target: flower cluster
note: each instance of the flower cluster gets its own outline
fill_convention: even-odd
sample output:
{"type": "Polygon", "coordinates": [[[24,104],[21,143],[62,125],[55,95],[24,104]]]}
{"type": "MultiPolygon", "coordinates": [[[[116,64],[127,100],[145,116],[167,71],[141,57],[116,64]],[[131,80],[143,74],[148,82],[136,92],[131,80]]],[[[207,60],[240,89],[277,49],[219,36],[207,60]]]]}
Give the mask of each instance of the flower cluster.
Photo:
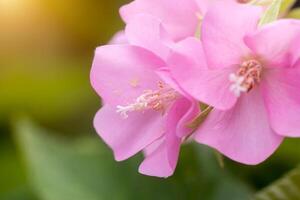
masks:
{"type": "Polygon", "coordinates": [[[259,22],[266,8],[239,1],[229,0],[136,0],[122,7],[120,13],[126,25],[124,31],[119,32],[108,45],[97,48],[91,72],[91,83],[96,92],[102,97],[103,106],[95,116],[94,125],[100,136],[114,152],[115,159],[119,161],[124,160],[142,151],[146,157],[139,167],[140,173],[152,176],[165,177],[172,175],[175,170],[181,144],[189,138],[213,148],[230,158],[238,162],[252,165],[260,163],[269,157],[278,147],[285,137],[300,137],[300,20],[280,19],[259,27],[259,22]],[[209,105],[207,110],[201,110],[199,104],[209,105]],[[199,123],[194,123],[204,116],[208,116],[199,123]]]}

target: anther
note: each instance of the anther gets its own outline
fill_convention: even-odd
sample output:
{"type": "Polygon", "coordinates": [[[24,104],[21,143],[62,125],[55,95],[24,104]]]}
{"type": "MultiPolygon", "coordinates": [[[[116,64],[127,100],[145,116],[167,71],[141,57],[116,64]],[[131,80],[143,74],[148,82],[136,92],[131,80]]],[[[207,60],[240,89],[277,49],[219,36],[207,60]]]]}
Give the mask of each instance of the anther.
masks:
{"type": "Polygon", "coordinates": [[[236,0],[240,3],[245,4],[251,2],[251,0],[236,0]]]}
{"type": "Polygon", "coordinates": [[[118,105],[117,108],[116,112],[121,114],[120,115],[124,118],[128,118],[128,113],[130,112],[151,110],[164,112],[170,104],[171,103],[178,97],[178,93],[173,89],[161,82],[158,82],[158,89],[154,91],[152,90],[145,91],[142,95],[137,98],[134,102],[125,106],[118,105]]]}
{"type": "Polygon", "coordinates": [[[262,69],[262,65],[259,61],[252,59],[254,60],[249,60],[242,63],[240,66],[239,70],[235,73],[230,74],[229,79],[232,83],[230,89],[235,95],[239,97],[242,92],[248,92],[256,85],[260,82],[261,78],[262,69]]]}

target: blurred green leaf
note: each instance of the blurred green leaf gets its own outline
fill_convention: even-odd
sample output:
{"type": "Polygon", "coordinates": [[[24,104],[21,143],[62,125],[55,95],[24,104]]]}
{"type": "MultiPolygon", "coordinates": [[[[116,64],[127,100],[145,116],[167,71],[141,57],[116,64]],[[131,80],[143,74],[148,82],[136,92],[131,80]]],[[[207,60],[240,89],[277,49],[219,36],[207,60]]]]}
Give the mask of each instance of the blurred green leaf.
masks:
{"type": "Polygon", "coordinates": [[[1,195],[2,197],[0,199],[3,200],[37,200],[32,193],[30,189],[31,188],[25,187],[21,187],[23,188],[17,188],[14,190],[9,192],[2,195],[1,195]]]}
{"type": "Polygon", "coordinates": [[[153,179],[143,177],[137,174],[136,169],[132,168],[131,163],[123,164],[116,163],[106,147],[99,144],[98,138],[92,139],[83,138],[70,142],[50,136],[51,133],[35,126],[26,120],[18,123],[16,130],[21,149],[24,153],[28,165],[29,173],[29,177],[37,194],[41,199],[50,200],[79,200],[86,199],[90,200],[111,199],[149,199],[161,197],[163,199],[168,198],[172,199],[176,198],[177,191],[173,187],[173,183],[167,184],[163,183],[159,185],[153,179]]]}
{"type": "Polygon", "coordinates": [[[0,184],[0,199],[2,198],[13,191],[17,188],[22,188],[26,184],[25,175],[24,171],[15,151],[13,146],[8,139],[0,138],[1,139],[0,146],[0,175],[1,179],[0,184]]]}
{"type": "Polygon", "coordinates": [[[254,199],[257,200],[295,200],[300,199],[300,167],[298,167],[290,172],[286,175],[266,188],[264,189],[256,195],[254,199]]]}
{"type": "Polygon", "coordinates": [[[259,25],[260,26],[262,26],[271,22],[275,21],[277,19],[279,15],[282,2],[282,0],[273,0],[272,2],[265,12],[260,20],[259,25]]]}
{"type": "Polygon", "coordinates": [[[280,15],[284,15],[288,13],[288,12],[292,7],[295,3],[297,1],[295,0],[282,0],[282,3],[280,9],[280,15]]]}
{"type": "Polygon", "coordinates": [[[225,158],[226,163],[225,167],[229,169],[234,172],[236,176],[245,180],[249,184],[253,185],[258,191],[266,187],[278,179],[291,170],[295,168],[300,162],[300,151],[299,146],[300,142],[300,138],[286,138],[277,151],[269,158],[262,163],[258,165],[252,166],[247,165],[239,164],[233,161],[231,161],[225,158]]]}
{"type": "Polygon", "coordinates": [[[32,200],[34,199],[28,186],[25,173],[26,170],[24,169],[19,157],[12,139],[9,134],[9,127],[5,125],[0,123],[0,200],[32,200]]]}
{"type": "Polygon", "coordinates": [[[300,8],[295,8],[297,9],[293,9],[289,14],[288,12],[287,18],[293,18],[300,19],[300,8]]]}
{"type": "MultiPolygon", "coordinates": [[[[199,179],[203,180],[203,182],[197,186],[197,190],[200,191],[201,197],[200,195],[195,198],[191,198],[189,199],[222,200],[227,199],[234,200],[249,199],[252,195],[252,191],[248,185],[238,178],[234,172],[229,171],[225,164],[224,168],[221,168],[220,164],[216,157],[216,151],[208,147],[197,144],[195,144],[195,147],[198,159],[197,166],[198,173],[200,173],[199,179]]],[[[187,165],[187,162],[183,162],[183,164],[187,165]]]]}
{"type": "Polygon", "coordinates": [[[38,127],[27,120],[21,120],[16,123],[16,137],[23,153],[29,170],[29,177],[36,192],[37,196],[44,200],[79,200],[86,199],[90,200],[113,199],[164,199],[192,199],[221,200],[229,198],[232,200],[239,200],[248,198],[252,193],[249,187],[226,171],[219,168],[218,164],[214,156],[214,152],[205,147],[195,146],[192,144],[186,145],[183,149],[179,165],[175,175],[168,179],[161,179],[143,176],[137,173],[137,167],[141,157],[137,157],[123,163],[118,163],[113,160],[112,155],[108,148],[100,144],[99,138],[83,138],[67,141],[62,138],[51,136],[51,132],[46,131],[38,127]]]}
{"type": "Polygon", "coordinates": [[[95,112],[96,106],[100,103],[100,99],[96,97],[89,83],[89,67],[92,61],[82,61],[85,59],[74,59],[47,57],[43,57],[34,59],[26,57],[20,57],[12,61],[6,62],[2,59],[0,62],[1,67],[0,72],[0,117],[7,117],[7,114],[16,113],[28,113],[41,121],[49,123],[54,122],[60,122],[65,119],[70,120],[77,119],[84,120],[83,114],[85,113],[89,114],[95,112]],[[83,113],[80,117],[78,113],[83,113]]]}
{"type": "Polygon", "coordinates": [[[282,144],[279,149],[274,155],[274,157],[278,157],[279,158],[287,165],[290,163],[293,166],[295,166],[295,164],[300,163],[300,156],[299,158],[300,152],[299,146],[300,142],[300,138],[286,138],[282,144]]]}

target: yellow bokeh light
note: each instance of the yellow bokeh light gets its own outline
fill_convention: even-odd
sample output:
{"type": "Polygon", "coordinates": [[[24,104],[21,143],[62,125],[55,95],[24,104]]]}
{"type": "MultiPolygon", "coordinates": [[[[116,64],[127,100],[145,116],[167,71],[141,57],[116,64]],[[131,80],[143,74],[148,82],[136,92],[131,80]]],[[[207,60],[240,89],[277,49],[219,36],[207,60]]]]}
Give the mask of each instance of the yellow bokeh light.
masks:
{"type": "Polygon", "coordinates": [[[11,15],[12,14],[18,14],[20,12],[25,11],[28,6],[28,4],[30,0],[0,0],[0,11],[2,15],[5,14],[11,15]]]}

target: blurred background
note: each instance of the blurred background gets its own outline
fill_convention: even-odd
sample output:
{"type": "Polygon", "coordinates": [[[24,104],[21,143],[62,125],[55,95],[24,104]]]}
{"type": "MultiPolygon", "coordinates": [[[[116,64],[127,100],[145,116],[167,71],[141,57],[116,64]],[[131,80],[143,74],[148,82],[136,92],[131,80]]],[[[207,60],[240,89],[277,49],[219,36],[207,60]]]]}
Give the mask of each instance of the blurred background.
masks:
{"type": "MultiPolygon", "coordinates": [[[[101,106],[100,98],[92,91],[89,82],[89,73],[95,48],[106,43],[116,31],[121,30],[124,26],[118,14],[118,8],[130,0],[0,0],[0,200],[101,200],[114,199],[118,200],[153,199],[199,199],[206,200],[283,199],[300,200],[300,170],[297,166],[300,162],[300,139],[287,139],[277,152],[267,161],[257,166],[244,166],[224,158],[224,167],[212,149],[193,143],[184,145],[175,175],[167,179],[161,179],[143,176],[137,173],[138,164],[142,158],[141,154],[122,163],[115,162],[111,152],[97,136],[92,126],[93,115],[101,106]]],[[[285,0],[281,15],[300,18],[300,11],[297,9],[287,15],[287,9],[292,5],[297,6],[293,0],[285,0]]]]}

